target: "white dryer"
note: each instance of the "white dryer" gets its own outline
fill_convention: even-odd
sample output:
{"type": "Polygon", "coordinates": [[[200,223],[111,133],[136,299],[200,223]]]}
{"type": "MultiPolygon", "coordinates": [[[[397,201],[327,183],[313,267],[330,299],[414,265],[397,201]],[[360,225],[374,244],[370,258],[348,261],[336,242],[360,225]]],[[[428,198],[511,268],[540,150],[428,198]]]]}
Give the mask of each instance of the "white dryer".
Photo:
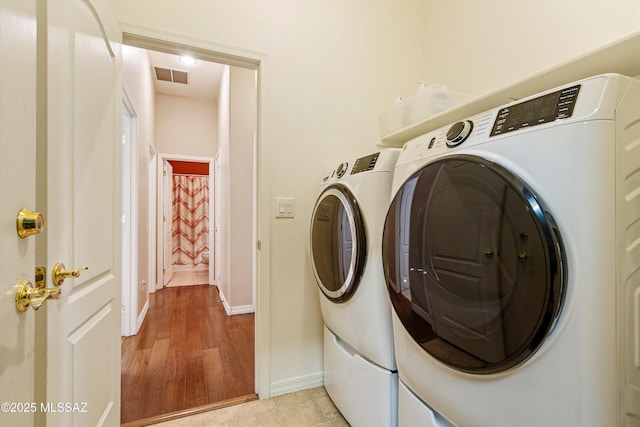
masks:
{"type": "Polygon", "coordinates": [[[640,81],[617,75],[600,75],[543,92],[428,133],[406,143],[398,160],[392,187],[393,198],[383,233],[383,262],[393,313],[396,357],[400,381],[399,426],[452,425],[463,427],[563,427],[640,426],[640,151],[640,81]]]}
{"type": "Polygon", "coordinates": [[[372,154],[340,164],[323,177],[318,198],[311,219],[311,257],[314,274],[320,290],[320,304],[324,322],[324,383],[329,395],[349,423],[354,426],[368,426],[375,425],[394,426],[397,422],[397,376],[393,345],[393,330],[391,320],[391,307],[387,294],[382,266],[381,247],[382,228],[389,204],[392,175],[400,149],[385,149],[372,154]]]}

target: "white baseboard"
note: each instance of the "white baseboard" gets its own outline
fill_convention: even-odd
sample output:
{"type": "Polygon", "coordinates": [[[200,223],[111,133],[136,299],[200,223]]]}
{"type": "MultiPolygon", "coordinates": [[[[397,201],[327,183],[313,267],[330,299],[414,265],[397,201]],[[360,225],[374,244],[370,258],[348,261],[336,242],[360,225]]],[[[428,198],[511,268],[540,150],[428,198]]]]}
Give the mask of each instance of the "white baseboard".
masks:
{"type": "Polygon", "coordinates": [[[220,298],[224,308],[227,315],[233,315],[251,313],[255,312],[255,305],[234,306],[230,306],[227,302],[222,290],[218,286],[219,294],[220,298]]]}
{"type": "Polygon", "coordinates": [[[324,375],[322,371],[316,373],[284,380],[272,382],[270,385],[270,396],[272,397],[304,390],[319,387],[324,385],[324,375]]]}
{"type": "Polygon", "coordinates": [[[243,306],[238,306],[230,307],[230,314],[232,315],[239,314],[254,313],[255,311],[255,306],[251,305],[247,305],[243,306]]]}
{"type": "Polygon", "coordinates": [[[231,315],[231,311],[229,306],[224,295],[224,294],[220,288],[218,286],[219,296],[224,308],[227,315],[231,315]]]}
{"type": "Polygon", "coordinates": [[[137,334],[141,327],[147,314],[149,307],[149,300],[148,298],[137,320],[136,330],[134,334],[134,335],[137,334]]]}

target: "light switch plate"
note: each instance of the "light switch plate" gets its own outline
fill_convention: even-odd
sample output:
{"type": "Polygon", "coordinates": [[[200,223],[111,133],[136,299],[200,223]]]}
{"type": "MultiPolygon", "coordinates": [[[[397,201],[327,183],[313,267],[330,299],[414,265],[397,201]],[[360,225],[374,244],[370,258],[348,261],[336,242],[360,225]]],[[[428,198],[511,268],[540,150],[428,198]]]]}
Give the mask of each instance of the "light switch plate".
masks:
{"type": "Polygon", "coordinates": [[[275,218],[295,218],[295,199],[290,197],[276,197],[275,210],[275,218]]]}

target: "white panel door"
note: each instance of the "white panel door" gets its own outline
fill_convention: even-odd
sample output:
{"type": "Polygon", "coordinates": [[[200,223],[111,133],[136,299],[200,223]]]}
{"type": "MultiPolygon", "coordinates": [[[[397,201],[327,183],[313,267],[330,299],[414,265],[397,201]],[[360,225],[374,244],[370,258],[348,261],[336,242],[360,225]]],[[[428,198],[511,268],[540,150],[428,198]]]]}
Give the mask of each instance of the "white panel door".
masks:
{"type": "Polygon", "coordinates": [[[0,4],[0,243],[0,346],[0,402],[3,406],[0,411],[0,426],[33,426],[35,414],[30,404],[35,403],[34,388],[34,354],[35,312],[31,309],[20,314],[15,307],[15,286],[21,279],[34,280],[35,253],[36,241],[35,236],[20,238],[16,231],[16,215],[21,208],[36,209],[35,185],[36,119],[36,0],[2,0],[0,4]],[[24,408],[26,402],[30,407],[24,408]]]}
{"type": "Polygon", "coordinates": [[[172,244],[173,236],[172,232],[173,206],[173,166],[166,160],[164,161],[163,178],[163,280],[162,282],[164,287],[168,284],[172,277],[173,270],[172,265],[172,244]]]}
{"type": "Polygon", "coordinates": [[[47,340],[46,349],[46,401],[53,405],[60,403],[67,405],[62,411],[46,411],[46,426],[73,426],[120,425],[120,387],[121,195],[119,188],[121,184],[121,91],[118,87],[121,67],[120,34],[105,2],[84,0],[51,0],[47,2],[48,37],[47,106],[48,112],[46,193],[48,231],[46,251],[46,261],[50,287],[55,262],[63,262],[68,269],[89,268],[77,278],[67,278],[60,287],[62,295],[58,301],[48,301],[46,308],[47,340]]]}

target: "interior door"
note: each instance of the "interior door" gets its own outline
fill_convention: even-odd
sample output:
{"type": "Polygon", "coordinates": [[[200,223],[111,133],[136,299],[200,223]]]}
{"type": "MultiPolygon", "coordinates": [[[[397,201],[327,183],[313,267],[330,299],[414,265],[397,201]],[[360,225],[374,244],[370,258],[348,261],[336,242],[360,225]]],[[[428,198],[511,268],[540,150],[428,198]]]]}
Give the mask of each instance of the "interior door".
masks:
{"type": "Polygon", "coordinates": [[[173,253],[172,244],[173,237],[172,234],[172,225],[173,211],[172,207],[173,201],[173,166],[166,160],[164,161],[163,178],[163,286],[166,286],[172,278],[172,251],[173,253]]]}
{"type": "Polygon", "coordinates": [[[0,411],[0,426],[35,426],[32,407],[23,408],[24,403],[35,403],[34,388],[34,357],[35,312],[31,310],[21,313],[15,309],[15,284],[24,279],[34,282],[34,273],[36,240],[34,236],[20,238],[16,232],[16,215],[21,208],[36,209],[35,182],[36,126],[36,0],[0,1],[0,134],[0,240],[2,244],[0,294],[0,402],[4,405],[0,411]]]}
{"type": "Polygon", "coordinates": [[[46,388],[46,402],[52,405],[45,413],[47,426],[75,426],[120,425],[120,371],[121,217],[121,97],[119,85],[121,64],[120,33],[106,2],[83,0],[47,1],[47,130],[46,173],[37,184],[46,188],[46,218],[48,222],[45,251],[48,278],[47,286],[52,287],[56,263],[63,263],[70,274],[80,275],[66,279],[60,284],[61,296],[59,300],[49,301],[46,306],[46,340],[37,340],[36,357],[46,357],[46,378],[44,387],[37,378],[36,386],[46,388]],[[59,404],[67,405],[60,410],[59,404]]]}

